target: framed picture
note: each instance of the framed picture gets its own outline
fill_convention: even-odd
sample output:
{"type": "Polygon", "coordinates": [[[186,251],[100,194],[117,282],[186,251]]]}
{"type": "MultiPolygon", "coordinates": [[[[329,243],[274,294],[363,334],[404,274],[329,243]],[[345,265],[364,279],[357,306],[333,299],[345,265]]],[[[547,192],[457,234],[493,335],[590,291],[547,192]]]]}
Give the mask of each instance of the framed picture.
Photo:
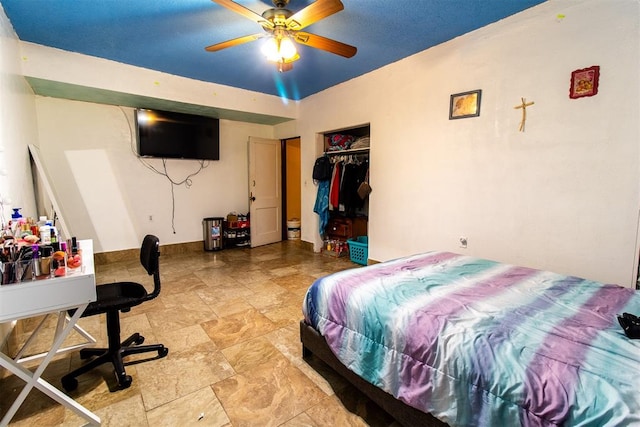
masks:
{"type": "Polygon", "coordinates": [[[450,100],[450,104],[449,119],[456,119],[472,117],[476,117],[480,115],[481,96],[482,90],[473,90],[475,91],[470,91],[451,95],[450,100]]]}
{"type": "Polygon", "coordinates": [[[591,67],[573,71],[571,74],[570,98],[574,99],[582,97],[594,96],[598,93],[599,71],[599,66],[591,66],[591,67]]]}

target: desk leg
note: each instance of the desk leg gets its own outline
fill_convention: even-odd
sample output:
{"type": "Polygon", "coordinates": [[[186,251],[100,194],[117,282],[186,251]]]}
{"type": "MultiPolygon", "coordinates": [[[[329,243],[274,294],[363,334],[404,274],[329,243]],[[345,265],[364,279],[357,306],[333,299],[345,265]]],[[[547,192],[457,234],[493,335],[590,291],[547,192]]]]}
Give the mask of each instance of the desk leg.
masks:
{"type": "MultiPolygon", "coordinates": [[[[96,344],[96,339],[76,323],[73,327],[74,330],[83,337],[86,341],[82,343],[73,345],[58,349],[57,354],[58,355],[73,351],[76,351],[96,344]]],[[[41,327],[46,319],[49,315],[46,316],[34,331],[14,358],[15,361],[19,363],[23,363],[34,360],[41,359],[46,356],[47,352],[31,355],[26,357],[22,357],[26,349],[41,327]]],[[[60,332],[64,325],[64,321],[70,322],[71,318],[65,312],[60,312],[58,315],[58,322],[56,330],[56,337],[60,332]]]]}
{"type": "MultiPolygon", "coordinates": [[[[33,331],[22,347],[19,351],[14,358],[14,360],[18,361],[22,359],[22,355],[26,350],[27,348],[36,337],[48,318],[50,314],[45,314],[42,319],[38,325],[33,331]]],[[[45,354],[47,353],[43,353],[43,355],[45,354]]]]}
{"type": "Polygon", "coordinates": [[[29,392],[35,387],[53,399],[72,410],[77,414],[85,419],[92,425],[100,426],[100,418],[76,402],[68,396],[42,379],[41,376],[47,366],[51,361],[66,338],[73,328],[88,304],[82,304],[76,311],[62,332],[56,335],[52,347],[46,355],[41,363],[33,373],[21,366],[12,359],[0,352],[0,364],[27,383],[8,411],[0,422],[0,426],[6,426],[13,417],[26,398],[29,392]]]}

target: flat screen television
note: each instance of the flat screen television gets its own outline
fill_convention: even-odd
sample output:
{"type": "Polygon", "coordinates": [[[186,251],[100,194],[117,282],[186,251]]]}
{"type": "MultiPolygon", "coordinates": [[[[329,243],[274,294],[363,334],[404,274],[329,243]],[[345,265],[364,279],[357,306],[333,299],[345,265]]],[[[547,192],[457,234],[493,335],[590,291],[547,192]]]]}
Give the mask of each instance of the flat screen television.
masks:
{"type": "Polygon", "coordinates": [[[137,137],[137,154],[142,157],[207,160],[219,160],[219,120],[211,117],[147,109],[135,109],[135,122],[137,137]]]}

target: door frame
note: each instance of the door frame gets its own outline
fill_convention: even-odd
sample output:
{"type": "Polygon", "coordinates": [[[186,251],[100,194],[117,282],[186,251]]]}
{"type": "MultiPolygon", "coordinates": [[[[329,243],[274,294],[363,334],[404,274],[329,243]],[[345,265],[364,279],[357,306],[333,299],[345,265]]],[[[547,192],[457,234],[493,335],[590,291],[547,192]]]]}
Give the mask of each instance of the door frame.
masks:
{"type": "Polygon", "coordinates": [[[282,225],[281,224],[282,236],[282,240],[287,240],[287,221],[286,217],[287,197],[287,189],[286,170],[287,166],[286,161],[287,161],[286,144],[287,139],[280,139],[281,147],[281,189],[282,195],[281,199],[282,203],[281,209],[283,213],[281,217],[282,225]]]}
{"type": "Polygon", "coordinates": [[[281,166],[282,206],[281,208],[283,213],[282,218],[282,240],[288,240],[287,213],[288,200],[287,197],[287,153],[286,146],[288,141],[297,139],[302,140],[299,136],[292,137],[286,138],[280,140],[281,144],[281,166]]]}

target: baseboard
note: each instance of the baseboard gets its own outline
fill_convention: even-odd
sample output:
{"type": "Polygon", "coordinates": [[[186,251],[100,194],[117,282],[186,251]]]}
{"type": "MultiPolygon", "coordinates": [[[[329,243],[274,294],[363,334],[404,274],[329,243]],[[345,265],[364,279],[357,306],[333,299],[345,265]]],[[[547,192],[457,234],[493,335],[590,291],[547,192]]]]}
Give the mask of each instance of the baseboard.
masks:
{"type": "MultiPolygon", "coordinates": [[[[95,253],[94,256],[94,265],[102,265],[114,262],[126,261],[139,256],[139,248],[131,249],[107,252],[95,253]]],[[[168,255],[181,254],[193,252],[200,252],[204,251],[204,241],[196,241],[191,242],[163,245],[160,246],[161,251],[161,255],[168,255]]],[[[304,241],[298,241],[302,250],[313,252],[314,251],[314,247],[313,243],[304,241]]]]}
{"type": "MultiPolygon", "coordinates": [[[[107,252],[95,253],[94,256],[94,261],[95,265],[102,265],[115,262],[130,260],[132,257],[137,258],[141,249],[137,248],[135,249],[131,249],[107,252]]],[[[181,254],[193,252],[202,252],[204,249],[204,241],[194,241],[196,242],[191,242],[163,245],[160,246],[161,255],[166,255],[181,254]]]]}
{"type": "Polygon", "coordinates": [[[314,252],[314,244],[311,242],[304,241],[300,241],[300,248],[306,251],[314,252]]]}

